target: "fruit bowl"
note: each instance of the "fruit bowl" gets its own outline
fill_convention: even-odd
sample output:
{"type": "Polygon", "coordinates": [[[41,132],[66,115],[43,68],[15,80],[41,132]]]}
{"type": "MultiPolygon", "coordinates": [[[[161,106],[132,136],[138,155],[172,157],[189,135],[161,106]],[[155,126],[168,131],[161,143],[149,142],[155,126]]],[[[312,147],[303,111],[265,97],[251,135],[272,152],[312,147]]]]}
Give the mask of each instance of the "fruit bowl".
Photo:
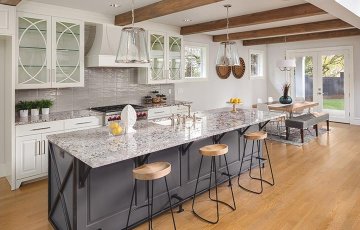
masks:
{"type": "Polygon", "coordinates": [[[232,112],[236,113],[237,111],[236,106],[238,105],[242,105],[242,100],[239,98],[232,98],[226,103],[231,104],[232,104],[232,108],[231,112],[232,112]]]}
{"type": "Polygon", "coordinates": [[[113,121],[114,122],[110,122],[108,126],[110,135],[117,136],[121,135],[123,131],[122,127],[120,126],[119,122],[113,121]]]}

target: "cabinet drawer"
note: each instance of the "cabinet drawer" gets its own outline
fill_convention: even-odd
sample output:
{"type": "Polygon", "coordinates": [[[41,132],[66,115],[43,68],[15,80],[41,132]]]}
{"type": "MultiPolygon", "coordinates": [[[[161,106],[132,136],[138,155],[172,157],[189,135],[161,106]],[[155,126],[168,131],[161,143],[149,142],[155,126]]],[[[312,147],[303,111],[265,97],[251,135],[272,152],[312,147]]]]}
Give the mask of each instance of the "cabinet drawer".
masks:
{"type": "Polygon", "coordinates": [[[16,126],[16,136],[25,136],[39,134],[53,132],[61,131],[64,130],[64,122],[62,121],[53,121],[51,122],[45,122],[33,124],[23,125],[16,126]]]}
{"type": "Polygon", "coordinates": [[[102,126],[103,124],[102,117],[100,116],[93,116],[91,117],[85,117],[73,119],[65,120],[65,130],[78,129],[97,126],[102,126]]]}
{"type": "Polygon", "coordinates": [[[148,119],[161,118],[161,117],[170,116],[171,114],[171,107],[164,107],[160,108],[156,108],[150,109],[148,111],[148,119]]]}

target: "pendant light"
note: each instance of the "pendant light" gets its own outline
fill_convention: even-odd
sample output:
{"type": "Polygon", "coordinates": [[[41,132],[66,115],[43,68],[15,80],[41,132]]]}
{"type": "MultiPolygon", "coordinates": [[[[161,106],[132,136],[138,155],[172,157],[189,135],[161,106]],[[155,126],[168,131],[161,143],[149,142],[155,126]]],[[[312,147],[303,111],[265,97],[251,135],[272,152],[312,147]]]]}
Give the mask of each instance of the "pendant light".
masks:
{"type": "Polygon", "coordinates": [[[124,27],[121,32],[119,46],[116,58],[116,63],[149,63],[149,56],[147,44],[147,37],[144,28],[134,27],[134,0],[132,0],[132,27],[124,27]]]}
{"type": "Polygon", "coordinates": [[[237,49],[236,42],[232,41],[229,41],[229,8],[232,6],[228,4],[223,6],[227,9],[227,23],[226,27],[227,33],[227,39],[225,42],[221,42],[220,45],[217,56],[216,62],[216,66],[229,66],[240,65],[239,55],[238,54],[237,49]]]}
{"type": "Polygon", "coordinates": [[[296,67],[296,63],[295,59],[287,59],[286,54],[286,35],[285,38],[285,58],[281,60],[280,59],[277,63],[277,67],[282,71],[290,71],[291,69],[296,67]]]}

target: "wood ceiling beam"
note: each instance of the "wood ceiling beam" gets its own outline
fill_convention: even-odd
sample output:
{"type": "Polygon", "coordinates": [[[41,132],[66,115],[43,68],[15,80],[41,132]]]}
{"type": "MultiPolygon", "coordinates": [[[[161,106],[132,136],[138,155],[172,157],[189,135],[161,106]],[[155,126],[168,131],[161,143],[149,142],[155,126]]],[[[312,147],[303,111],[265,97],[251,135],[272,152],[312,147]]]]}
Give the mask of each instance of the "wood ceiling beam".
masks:
{"type": "Polygon", "coordinates": [[[342,37],[355,36],[360,35],[360,29],[355,28],[357,29],[351,29],[332,31],[322,32],[303,34],[297,35],[283,36],[267,38],[260,39],[246,40],[243,41],[243,45],[246,46],[262,45],[267,44],[281,43],[288,42],[295,42],[299,41],[316,40],[322,39],[337,38],[342,37]]]}
{"type": "MultiPolygon", "coordinates": [[[[229,34],[229,40],[239,40],[260,38],[287,35],[302,34],[307,33],[324,31],[337,30],[349,28],[353,28],[353,26],[339,19],[335,19],[333,20],[329,20],[309,23],[301,24],[272,28],[241,32],[233,33],[229,34]]],[[[226,41],[227,39],[226,33],[222,35],[217,35],[213,36],[213,41],[216,42],[226,41]]]]}
{"type": "MultiPolygon", "coordinates": [[[[302,4],[266,11],[250,14],[239,16],[229,18],[229,28],[233,28],[246,26],[267,23],[298,18],[326,14],[326,12],[319,8],[308,3],[302,4]]],[[[219,20],[213,21],[192,25],[186,26],[181,28],[181,34],[186,35],[206,32],[220,30],[226,28],[227,21],[226,18],[219,20]]]]}
{"type": "Polygon", "coordinates": [[[22,0],[0,0],[0,4],[2,4],[14,6],[18,5],[21,1],[22,0]]]}
{"type": "MultiPolygon", "coordinates": [[[[163,0],[140,8],[134,10],[135,18],[135,23],[147,20],[154,18],[159,17],[178,12],[191,9],[202,6],[222,1],[224,0],[180,0],[182,1],[176,0],[163,0]]],[[[132,20],[132,15],[131,11],[115,16],[115,25],[122,26],[131,24],[132,20]]]]}

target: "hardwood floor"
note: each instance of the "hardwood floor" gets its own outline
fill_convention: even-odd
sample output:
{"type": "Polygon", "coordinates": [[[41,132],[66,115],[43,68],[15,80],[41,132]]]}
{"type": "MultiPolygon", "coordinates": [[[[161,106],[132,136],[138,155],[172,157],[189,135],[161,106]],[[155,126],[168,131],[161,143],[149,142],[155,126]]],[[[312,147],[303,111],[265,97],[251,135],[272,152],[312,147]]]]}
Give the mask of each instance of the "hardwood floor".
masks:
{"type": "MultiPolygon", "coordinates": [[[[233,212],[226,207],[220,205],[220,222],[216,225],[210,225],[195,218],[191,211],[191,202],[186,202],[184,212],[175,216],[178,229],[226,229],[230,230],[239,229],[360,229],[360,126],[352,126],[332,123],[330,133],[322,135],[310,143],[300,147],[287,145],[273,142],[271,154],[275,177],[275,187],[266,186],[262,195],[251,194],[240,189],[234,179],[234,191],[236,198],[237,210],[233,212]]],[[[42,181],[23,186],[17,191],[11,193],[5,179],[0,179],[0,229],[10,230],[15,229],[52,229],[47,220],[47,181],[42,181]]],[[[207,196],[202,195],[197,200],[198,211],[209,218],[215,217],[215,204],[208,201],[207,196]]],[[[171,215],[167,213],[154,220],[154,229],[172,229],[171,215]]],[[[231,197],[226,186],[221,186],[220,198],[230,203],[231,197]]],[[[247,179],[243,178],[242,183],[257,189],[256,184],[249,184],[247,179]]],[[[147,229],[147,225],[143,225],[137,229],[147,229]]]]}

